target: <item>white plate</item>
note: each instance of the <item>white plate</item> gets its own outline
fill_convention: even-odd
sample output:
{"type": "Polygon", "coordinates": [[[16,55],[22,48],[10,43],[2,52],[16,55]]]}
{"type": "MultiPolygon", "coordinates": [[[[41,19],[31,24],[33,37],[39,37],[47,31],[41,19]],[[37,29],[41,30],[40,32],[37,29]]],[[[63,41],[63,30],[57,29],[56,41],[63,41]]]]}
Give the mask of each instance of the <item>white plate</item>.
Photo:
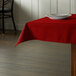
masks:
{"type": "Polygon", "coordinates": [[[51,14],[53,15],[49,16],[49,18],[54,19],[65,19],[69,17],[70,16],[72,15],[70,14],[66,15],[68,14],[51,14]]]}

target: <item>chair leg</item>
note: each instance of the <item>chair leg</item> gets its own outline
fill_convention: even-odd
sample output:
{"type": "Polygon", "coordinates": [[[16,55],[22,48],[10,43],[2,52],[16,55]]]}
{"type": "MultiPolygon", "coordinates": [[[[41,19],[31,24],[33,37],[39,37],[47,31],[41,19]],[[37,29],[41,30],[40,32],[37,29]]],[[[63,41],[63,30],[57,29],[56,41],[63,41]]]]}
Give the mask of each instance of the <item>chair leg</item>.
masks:
{"type": "Polygon", "coordinates": [[[15,32],[16,32],[16,27],[13,15],[13,13],[11,13],[12,20],[15,32]]]}
{"type": "Polygon", "coordinates": [[[2,27],[3,35],[5,33],[4,24],[4,13],[2,13],[2,27]]]}

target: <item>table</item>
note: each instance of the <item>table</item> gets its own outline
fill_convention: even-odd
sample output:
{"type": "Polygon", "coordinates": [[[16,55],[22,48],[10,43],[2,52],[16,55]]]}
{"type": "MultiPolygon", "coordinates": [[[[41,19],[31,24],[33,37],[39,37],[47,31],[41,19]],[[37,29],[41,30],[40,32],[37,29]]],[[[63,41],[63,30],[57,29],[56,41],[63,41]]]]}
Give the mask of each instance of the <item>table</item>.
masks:
{"type": "Polygon", "coordinates": [[[30,40],[38,40],[47,41],[54,42],[63,43],[67,43],[76,44],[76,14],[73,14],[72,16],[67,19],[61,20],[53,20],[48,17],[45,17],[37,20],[31,21],[26,23],[22,31],[20,36],[16,45],[17,45],[22,42],[30,40]]]}
{"type": "Polygon", "coordinates": [[[64,43],[68,43],[73,44],[72,47],[72,52],[71,50],[72,54],[71,53],[72,57],[72,76],[76,76],[76,44],[75,46],[76,42],[76,14],[73,14],[72,16],[65,20],[52,20],[47,17],[46,17],[36,20],[29,22],[26,23],[21,33],[17,43],[16,45],[20,44],[22,42],[30,40],[39,40],[48,41],[55,42],[64,43]]]}

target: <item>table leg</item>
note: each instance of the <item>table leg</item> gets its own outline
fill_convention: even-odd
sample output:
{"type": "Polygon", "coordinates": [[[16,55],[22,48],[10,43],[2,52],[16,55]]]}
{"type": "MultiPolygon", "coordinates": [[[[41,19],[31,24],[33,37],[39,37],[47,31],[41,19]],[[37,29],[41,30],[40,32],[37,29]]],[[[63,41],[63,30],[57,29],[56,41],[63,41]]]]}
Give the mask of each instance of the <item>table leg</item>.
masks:
{"type": "Polygon", "coordinates": [[[76,45],[72,45],[72,76],[76,76],[76,45]]]}

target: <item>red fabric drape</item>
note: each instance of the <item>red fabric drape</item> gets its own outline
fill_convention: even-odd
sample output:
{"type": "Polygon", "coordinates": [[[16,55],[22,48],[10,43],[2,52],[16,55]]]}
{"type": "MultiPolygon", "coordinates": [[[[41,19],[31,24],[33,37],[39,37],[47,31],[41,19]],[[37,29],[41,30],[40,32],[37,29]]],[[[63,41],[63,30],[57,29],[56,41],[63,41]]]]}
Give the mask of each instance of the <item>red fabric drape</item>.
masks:
{"type": "Polygon", "coordinates": [[[29,40],[40,40],[54,42],[67,43],[76,44],[76,14],[73,14],[72,16],[67,19],[61,20],[53,20],[48,17],[45,17],[37,20],[31,21],[25,24],[25,25],[21,33],[17,43],[16,45],[17,45],[22,42],[29,40]]]}

